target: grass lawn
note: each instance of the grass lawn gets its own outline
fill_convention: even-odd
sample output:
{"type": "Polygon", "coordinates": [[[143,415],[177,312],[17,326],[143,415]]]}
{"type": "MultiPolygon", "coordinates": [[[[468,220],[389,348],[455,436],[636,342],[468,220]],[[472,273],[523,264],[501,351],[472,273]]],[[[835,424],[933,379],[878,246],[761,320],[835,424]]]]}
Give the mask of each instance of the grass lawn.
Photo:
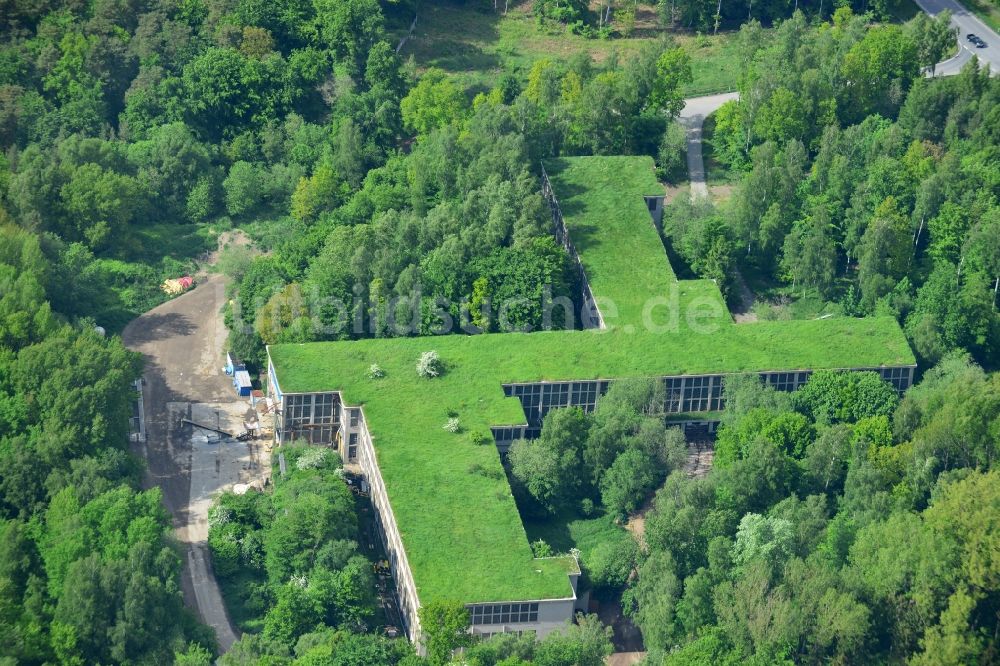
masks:
{"type": "MultiPolygon", "coordinates": [[[[693,81],[685,89],[686,97],[733,91],[737,89],[740,71],[739,63],[735,53],[736,32],[724,32],[717,35],[692,36],[688,35],[678,36],[677,40],[690,52],[693,81]]],[[[770,36],[770,31],[766,30],[764,34],[770,36]]]]}
{"type": "Polygon", "coordinates": [[[591,553],[599,544],[633,539],[632,535],[621,526],[615,523],[611,515],[604,513],[590,517],[584,517],[574,513],[557,515],[547,519],[528,519],[524,524],[529,540],[533,542],[539,539],[544,540],[556,552],[569,552],[573,547],[581,550],[581,559],[586,563],[591,553]]]}
{"type": "MultiPolygon", "coordinates": [[[[688,96],[735,90],[738,74],[734,50],[734,33],[698,37],[686,32],[659,29],[653,8],[640,5],[633,36],[608,39],[588,38],[573,34],[563,26],[540,27],[531,12],[531,2],[523,0],[511,5],[506,16],[494,12],[489,5],[469,5],[441,3],[421,8],[416,28],[400,54],[405,58],[412,56],[418,68],[438,67],[454,75],[472,92],[489,89],[506,68],[512,68],[525,78],[533,61],[543,58],[566,60],[581,52],[589,53],[595,61],[602,62],[613,55],[626,58],[651,42],[668,35],[691,53],[694,79],[685,92],[688,96]]],[[[398,41],[409,29],[409,21],[400,21],[392,35],[398,41]]]]}
{"type": "Polygon", "coordinates": [[[422,604],[441,599],[477,602],[568,597],[570,591],[564,560],[534,560],[521,519],[489,433],[489,426],[525,423],[519,400],[503,395],[503,383],[584,380],[736,372],[914,365],[915,359],[899,326],[893,318],[774,322],[734,325],[713,282],[700,280],[676,282],[642,198],[654,183],[651,158],[590,157],[547,162],[570,233],[599,300],[607,290],[621,300],[617,319],[604,310],[609,330],[571,331],[383,339],[270,346],[269,353],[283,393],[341,391],[345,404],[361,406],[422,604]],[[437,350],[447,369],[439,378],[421,379],[414,366],[422,351],[437,350]],[[659,296],[660,330],[643,326],[640,302],[659,296]],[[463,430],[455,435],[442,428],[452,413],[457,414],[463,430]],[[380,364],[386,376],[373,380],[366,376],[372,363],[380,364]],[[714,310],[716,315],[687,318],[714,310]],[[486,436],[478,445],[473,434],[486,436]]]}
{"type": "Polygon", "coordinates": [[[159,223],[135,227],[133,231],[134,242],[129,253],[129,259],[135,261],[156,262],[163,258],[169,258],[183,262],[191,261],[216,248],[217,239],[221,229],[218,225],[210,223],[204,224],[186,224],[159,223]]]}
{"type": "MultiPolygon", "coordinates": [[[[710,280],[686,280],[679,283],[666,256],[658,233],[652,223],[642,195],[664,195],[664,188],[656,181],[652,159],[648,157],[607,157],[599,159],[559,159],[546,161],[544,165],[557,197],[570,236],[583,264],[592,292],[611,303],[602,306],[602,312],[609,315],[612,303],[622,324],[637,327],[643,324],[644,310],[650,295],[667,296],[680,286],[679,304],[682,309],[695,300],[714,304],[721,320],[728,321],[728,314],[718,287],[710,280]]],[[[656,314],[665,313],[660,309],[651,311],[656,314]]]]}

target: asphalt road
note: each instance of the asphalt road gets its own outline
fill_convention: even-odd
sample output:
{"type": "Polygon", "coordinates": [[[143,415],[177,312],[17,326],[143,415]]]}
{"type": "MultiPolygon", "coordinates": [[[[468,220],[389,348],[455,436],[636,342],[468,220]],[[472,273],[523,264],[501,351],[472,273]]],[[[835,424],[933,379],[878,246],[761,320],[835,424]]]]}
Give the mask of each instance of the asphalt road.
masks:
{"type": "Polygon", "coordinates": [[[967,48],[960,48],[958,53],[953,57],[936,64],[932,73],[929,69],[925,72],[925,77],[953,76],[959,74],[962,68],[974,57],[971,51],[967,48]]]}
{"type": "MultiPolygon", "coordinates": [[[[978,57],[983,64],[988,64],[994,73],[1000,72],[1000,36],[962,5],[954,0],[915,0],[917,4],[927,13],[933,16],[945,10],[950,10],[952,14],[952,23],[959,28],[958,41],[961,49],[978,57]],[[976,48],[967,41],[966,36],[969,32],[977,35],[987,43],[987,47],[982,49],[976,48]]],[[[935,73],[944,75],[957,73],[957,70],[952,71],[954,64],[948,68],[949,61],[945,61],[946,71],[939,71],[935,73]]],[[[936,69],[940,70],[941,65],[936,69]]]]}

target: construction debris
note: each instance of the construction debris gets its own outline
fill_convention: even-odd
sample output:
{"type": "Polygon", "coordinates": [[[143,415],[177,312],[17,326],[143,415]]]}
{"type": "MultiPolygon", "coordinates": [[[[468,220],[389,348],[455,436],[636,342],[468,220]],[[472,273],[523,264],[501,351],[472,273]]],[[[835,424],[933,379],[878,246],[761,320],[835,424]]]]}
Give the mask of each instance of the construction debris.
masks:
{"type": "Polygon", "coordinates": [[[190,289],[194,284],[194,279],[190,276],[185,276],[178,278],[169,278],[165,280],[161,286],[161,288],[167,295],[174,296],[178,295],[190,289]]]}

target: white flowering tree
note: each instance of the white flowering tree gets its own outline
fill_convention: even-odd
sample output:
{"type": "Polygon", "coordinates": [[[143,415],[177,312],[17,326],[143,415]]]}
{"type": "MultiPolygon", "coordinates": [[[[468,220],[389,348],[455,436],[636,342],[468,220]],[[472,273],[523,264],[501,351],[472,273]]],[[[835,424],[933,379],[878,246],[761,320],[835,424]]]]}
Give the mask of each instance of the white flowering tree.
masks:
{"type": "Polygon", "coordinates": [[[443,371],[443,364],[436,351],[431,350],[422,353],[416,365],[416,369],[417,373],[420,377],[429,378],[437,377],[441,375],[443,371]]]}

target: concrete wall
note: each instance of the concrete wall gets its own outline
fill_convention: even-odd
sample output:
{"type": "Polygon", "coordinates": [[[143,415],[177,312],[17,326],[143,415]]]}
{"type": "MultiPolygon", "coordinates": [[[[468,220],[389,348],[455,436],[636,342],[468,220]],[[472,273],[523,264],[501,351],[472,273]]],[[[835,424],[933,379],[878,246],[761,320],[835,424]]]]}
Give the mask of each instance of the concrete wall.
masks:
{"type": "Polygon", "coordinates": [[[413,577],[380,471],[371,437],[366,426],[363,411],[358,407],[359,413],[359,428],[360,438],[358,454],[358,460],[365,478],[370,487],[371,501],[375,508],[379,531],[392,571],[400,606],[400,610],[406,624],[404,630],[411,641],[418,642],[420,629],[417,611],[420,605],[413,577]]]}
{"type": "MultiPolygon", "coordinates": [[[[473,624],[471,630],[474,635],[481,636],[487,636],[499,633],[522,632],[533,632],[541,639],[553,631],[564,627],[574,618],[575,596],[574,598],[550,600],[541,600],[526,602],[511,602],[520,604],[529,603],[538,603],[537,619],[529,622],[515,622],[492,624],[473,624]]],[[[496,604],[469,604],[470,611],[473,606],[495,605],[496,604]]]]}
{"type": "Polygon", "coordinates": [[[359,461],[360,449],[363,440],[367,434],[367,429],[364,425],[361,408],[345,406],[341,400],[339,405],[340,409],[339,418],[340,433],[338,450],[345,462],[355,463],[359,461]]]}
{"type": "Polygon", "coordinates": [[[553,233],[556,239],[565,249],[573,261],[577,269],[581,291],[580,297],[581,305],[581,326],[586,329],[591,328],[605,328],[606,326],[601,313],[597,306],[581,261],[566,228],[559,205],[543,166],[542,181],[542,192],[544,197],[549,205],[553,223],[553,233]]]}
{"type": "Polygon", "coordinates": [[[661,195],[656,196],[643,196],[655,227],[662,233],[662,220],[665,196],[661,195]]]}

